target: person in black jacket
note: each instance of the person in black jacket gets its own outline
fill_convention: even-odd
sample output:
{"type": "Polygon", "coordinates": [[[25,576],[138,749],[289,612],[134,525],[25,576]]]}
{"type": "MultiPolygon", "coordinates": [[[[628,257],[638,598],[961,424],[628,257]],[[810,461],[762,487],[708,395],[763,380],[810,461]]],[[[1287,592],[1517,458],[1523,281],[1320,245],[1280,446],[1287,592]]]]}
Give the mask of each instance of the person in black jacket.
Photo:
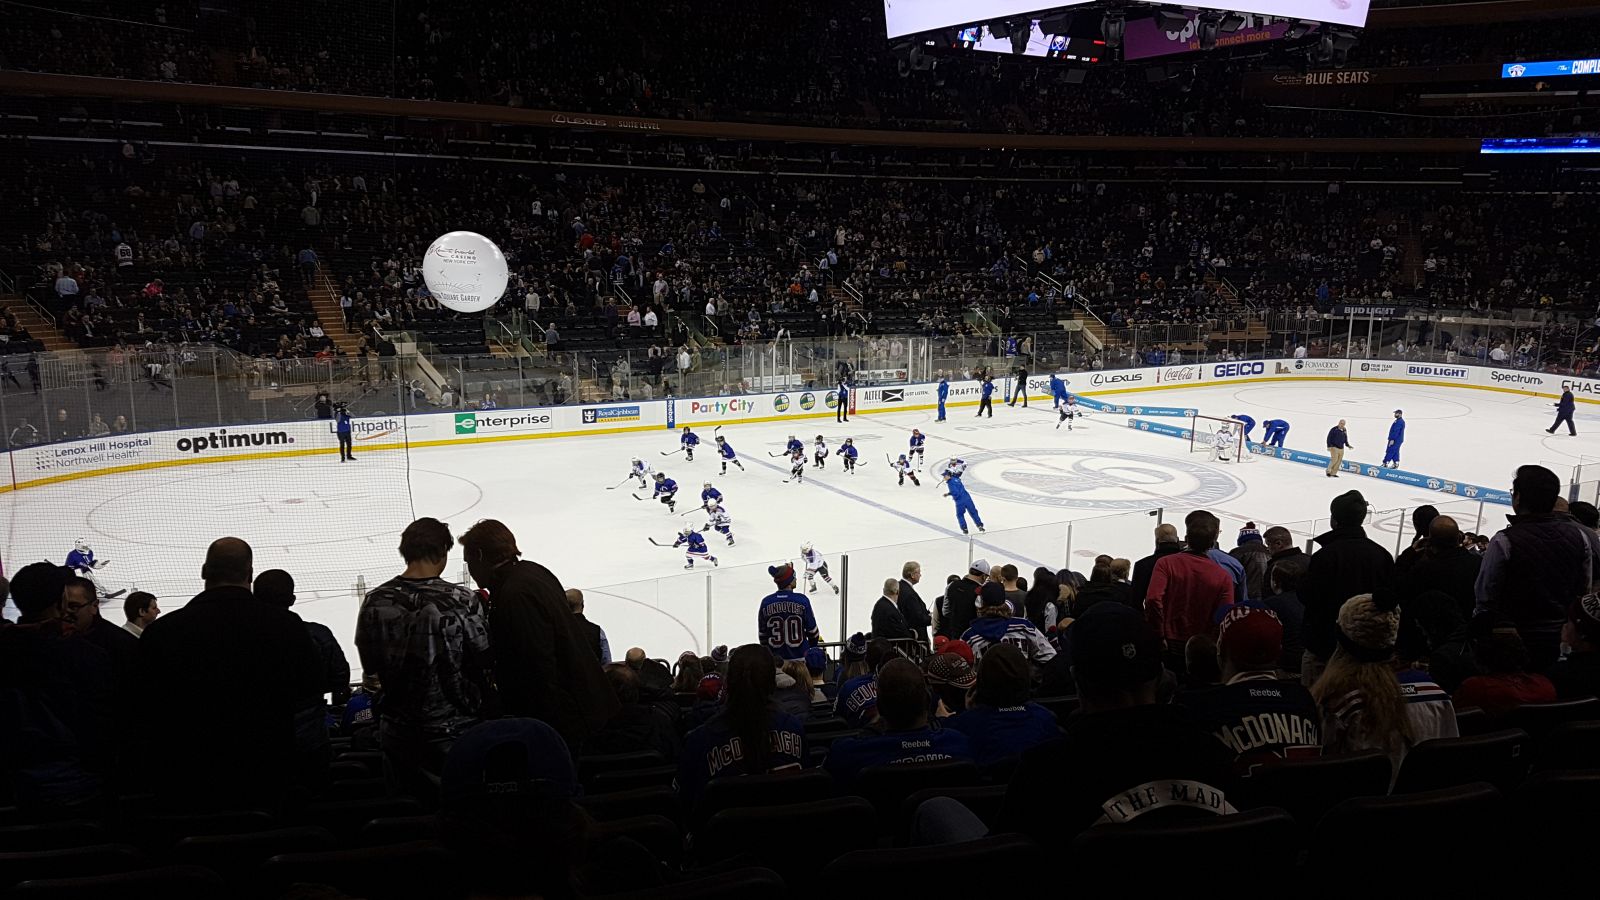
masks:
{"type": "Polygon", "coordinates": [[[915,585],[920,582],[922,575],[920,563],[908,561],[903,567],[897,604],[901,614],[919,644],[925,647],[929,646],[929,628],[933,622],[929,609],[916,590],[915,585]]]}
{"type": "Polygon", "coordinates": [[[1148,594],[1150,582],[1156,562],[1162,557],[1182,551],[1182,544],[1175,526],[1163,523],[1155,528],[1155,548],[1152,554],[1138,560],[1134,565],[1129,596],[1137,599],[1140,605],[1148,594]]]}
{"type": "Polygon", "coordinates": [[[973,561],[965,578],[960,579],[948,584],[940,608],[940,619],[936,633],[957,640],[964,634],[976,617],[978,590],[989,575],[990,567],[986,559],[981,558],[973,561]]]}
{"type": "Polygon", "coordinates": [[[900,583],[898,579],[890,578],[885,581],[882,595],[873,608],[871,615],[871,630],[873,638],[889,640],[911,640],[914,636],[898,606],[900,583]]]}
{"type": "Polygon", "coordinates": [[[592,755],[655,751],[668,763],[676,763],[681,752],[682,744],[675,721],[660,704],[643,695],[640,675],[626,664],[614,663],[604,667],[605,678],[620,704],[618,711],[586,744],[585,751],[592,755]]]}
{"type": "Polygon", "coordinates": [[[1559,700],[1572,700],[1600,696],[1600,593],[1590,593],[1569,606],[1568,619],[1562,634],[1562,641],[1571,648],[1570,653],[1547,673],[1555,685],[1559,700]]]}
{"type": "Polygon", "coordinates": [[[1303,637],[1307,652],[1302,664],[1302,682],[1308,686],[1315,682],[1337,645],[1337,613],[1346,600],[1361,594],[1387,594],[1393,587],[1393,559],[1388,550],[1366,537],[1362,524],[1367,514],[1367,502],[1359,491],[1351,490],[1333,499],[1330,504],[1331,530],[1314,539],[1319,548],[1311,557],[1307,575],[1300,592],[1305,608],[1303,637]]]}
{"type": "Polygon", "coordinates": [[[1308,562],[1308,557],[1302,549],[1294,543],[1293,535],[1289,530],[1280,526],[1272,526],[1263,533],[1263,539],[1271,555],[1268,560],[1266,576],[1269,582],[1274,569],[1281,561],[1298,558],[1302,563],[1308,562]]]}
{"type": "Polygon", "coordinates": [[[1483,558],[1462,547],[1462,534],[1455,520],[1447,516],[1434,516],[1427,527],[1426,541],[1414,550],[1408,566],[1402,569],[1397,561],[1399,589],[1402,602],[1425,591],[1438,590],[1450,596],[1458,605],[1464,616],[1471,616],[1475,603],[1475,586],[1483,558]]]}
{"type": "Polygon", "coordinates": [[[589,645],[602,665],[610,664],[612,660],[608,637],[599,625],[588,620],[584,613],[584,600],[582,592],[577,589],[566,589],[565,596],[573,615],[578,621],[579,629],[584,635],[589,645]]]}
{"type": "Polygon", "coordinates": [[[612,719],[620,706],[568,606],[561,583],[546,567],[521,559],[514,535],[499,520],[485,519],[476,524],[459,539],[473,580],[490,592],[489,631],[496,679],[504,714],[544,720],[562,734],[575,755],[580,753],[584,740],[612,719]]]}
{"type": "MultiPolygon", "coordinates": [[[[303,621],[304,627],[316,648],[321,661],[322,685],[319,694],[329,694],[334,706],[344,705],[351,695],[351,670],[341,646],[329,627],[319,622],[303,621]]],[[[284,570],[274,569],[256,575],[253,590],[258,599],[285,609],[292,607],[296,599],[293,576],[284,570]]]]}
{"type": "Polygon", "coordinates": [[[167,802],[193,808],[274,808],[289,798],[289,790],[306,772],[297,768],[296,710],[323,689],[323,671],[319,655],[301,620],[286,609],[263,602],[251,593],[253,554],[248,543],[229,536],[211,543],[201,572],[206,588],[181,608],[160,616],[137,640],[149,761],[154,769],[151,788],[167,802]],[[208,704],[203,715],[196,713],[195,703],[217,677],[224,678],[234,702],[208,704]]]}

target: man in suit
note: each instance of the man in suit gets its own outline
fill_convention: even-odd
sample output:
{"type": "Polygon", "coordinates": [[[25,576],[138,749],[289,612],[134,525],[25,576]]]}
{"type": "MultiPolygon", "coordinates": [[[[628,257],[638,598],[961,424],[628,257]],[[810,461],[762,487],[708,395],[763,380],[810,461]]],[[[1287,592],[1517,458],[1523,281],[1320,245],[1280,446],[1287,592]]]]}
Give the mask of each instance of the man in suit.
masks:
{"type": "Polygon", "coordinates": [[[900,590],[900,583],[898,579],[890,578],[885,581],[882,595],[873,608],[871,615],[871,625],[872,635],[875,639],[896,640],[909,640],[915,636],[898,607],[898,597],[900,590]]]}
{"type": "Polygon", "coordinates": [[[1564,422],[1569,429],[1569,436],[1577,436],[1573,420],[1573,416],[1575,409],[1575,398],[1570,388],[1565,388],[1556,406],[1557,410],[1557,416],[1555,421],[1546,433],[1553,434],[1558,426],[1564,422]]]}
{"type": "Polygon", "coordinates": [[[923,647],[927,647],[929,640],[929,628],[932,623],[931,612],[914,587],[920,582],[922,575],[920,563],[909,560],[903,567],[897,604],[902,616],[918,641],[923,647]]]}

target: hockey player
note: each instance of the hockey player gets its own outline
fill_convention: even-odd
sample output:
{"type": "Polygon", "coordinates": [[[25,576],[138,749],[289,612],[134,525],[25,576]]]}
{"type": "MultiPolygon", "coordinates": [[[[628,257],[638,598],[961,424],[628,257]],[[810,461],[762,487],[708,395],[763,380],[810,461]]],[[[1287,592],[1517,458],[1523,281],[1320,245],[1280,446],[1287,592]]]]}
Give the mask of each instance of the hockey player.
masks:
{"type": "Polygon", "coordinates": [[[743,464],[738,459],[734,450],[724,437],[718,435],[715,439],[718,454],[721,459],[721,474],[727,474],[727,464],[731,463],[744,472],[743,464]]]}
{"type": "Polygon", "coordinates": [[[700,441],[699,437],[692,432],[690,426],[686,425],[682,429],[682,434],[680,439],[680,443],[685,452],[687,461],[692,461],[695,448],[699,445],[700,441]]]}
{"type": "Polygon", "coordinates": [[[1082,414],[1075,395],[1065,393],[1065,398],[1059,406],[1057,430],[1065,423],[1069,431],[1073,430],[1073,421],[1082,414]]]}
{"type": "Polygon", "coordinates": [[[654,474],[655,484],[653,497],[666,505],[670,513],[675,511],[675,497],[678,487],[675,481],[662,473],[658,472],[654,474]]]}
{"type": "Polygon", "coordinates": [[[837,452],[843,462],[845,471],[850,474],[854,473],[859,453],[853,443],[853,438],[846,438],[843,444],[837,452]]]}
{"type": "Polygon", "coordinates": [[[758,608],[758,631],[769,650],[775,655],[786,660],[804,658],[807,651],[820,642],[820,634],[811,604],[805,595],[796,591],[796,578],[793,564],[785,563],[778,566],[769,566],[768,570],[778,590],[763,599],[758,608]]]}
{"type": "Polygon", "coordinates": [[[731,527],[731,518],[725,509],[715,500],[708,500],[705,507],[709,521],[701,531],[715,531],[725,536],[728,545],[732,546],[735,542],[731,527]]]}
{"type": "Polygon", "coordinates": [[[830,452],[825,440],[824,436],[819,434],[816,437],[813,449],[813,467],[818,468],[825,468],[825,461],[830,452]]]}
{"type": "Polygon", "coordinates": [[[703,489],[701,493],[702,506],[708,506],[713,501],[720,504],[724,501],[723,494],[713,486],[711,482],[708,481],[703,484],[703,489]]]}
{"type": "Polygon", "coordinates": [[[839,587],[834,584],[829,573],[828,565],[819,552],[816,551],[811,543],[807,542],[801,546],[801,552],[802,560],[805,566],[805,576],[808,593],[814,593],[816,589],[815,579],[819,576],[833,589],[835,593],[839,593],[839,587]]]}
{"type": "Polygon", "coordinates": [[[646,488],[653,473],[653,466],[637,457],[632,457],[629,475],[637,481],[640,489],[646,488]]]}
{"type": "Polygon", "coordinates": [[[891,465],[898,475],[898,484],[902,486],[908,476],[915,486],[920,486],[920,483],[910,462],[905,454],[901,454],[897,460],[892,461],[891,465]]]}
{"type": "Polygon", "coordinates": [[[804,444],[798,440],[796,436],[791,434],[785,447],[785,453],[792,454],[798,451],[804,453],[804,444]]]}
{"type": "Polygon", "coordinates": [[[1382,465],[1387,468],[1398,468],[1400,450],[1405,437],[1405,423],[1401,409],[1394,410],[1394,420],[1390,425],[1385,454],[1383,458],[1382,465]]]}
{"type": "Polygon", "coordinates": [[[1264,428],[1264,438],[1263,443],[1267,446],[1273,446],[1282,447],[1290,426],[1286,420],[1278,419],[1269,419],[1262,423],[1264,428]]]}
{"type": "Polygon", "coordinates": [[[108,561],[96,559],[94,552],[84,539],[75,540],[74,548],[66,556],[66,566],[72,569],[79,576],[96,583],[96,593],[105,598],[114,598],[126,593],[126,589],[110,592],[105,591],[98,583],[94,573],[105,566],[108,561]]]}
{"type": "Polygon", "coordinates": [[[1211,459],[1215,461],[1229,462],[1233,460],[1235,446],[1237,438],[1230,423],[1223,423],[1213,433],[1211,438],[1213,449],[1211,459]]]}
{"type": "Polygon", "coordinates": [[[985,528],[970,495],[961,480],[967,466],[962,459],[957,458],[951,460],[942,475],[948,496],[954,500],[958,522],[963,534],[968,533],[966,517],[970,513],[979,532],[984,534],[985,528]]]}
{"type": "Polygon", "coordinates": [[[804,453],[802,449],[795,449],[790,453],[791,472],[790,477],[784,481],[802,482],[806,463],[804,453]]]}
{"type": "Polygon", "coordinates": [[[919,430],[914,428],[909,440],[909,452],[915,463],[916,467],[919,471],[923,467],[926,437],[919,430]]]}
{"type": "Polygon", "coordinates": [[[1070,396],[1066,389],[1067,381],[1063,379],[1056,373],[1052,373],[1049,380],[1049,387],[1053,400],[1053,409],[1059,409],[1061,405],[1067,402],[1070,396]]]}
{"type": "Polygon", "coordinates": [[[686,562],[685,569],[693,569],[696,558],[708,561],[714,566],[718,565],[718,559],[710,554],[703,535],[684,525],[680,530],[677,540],[672,547],[685,546],[686,562]]]}

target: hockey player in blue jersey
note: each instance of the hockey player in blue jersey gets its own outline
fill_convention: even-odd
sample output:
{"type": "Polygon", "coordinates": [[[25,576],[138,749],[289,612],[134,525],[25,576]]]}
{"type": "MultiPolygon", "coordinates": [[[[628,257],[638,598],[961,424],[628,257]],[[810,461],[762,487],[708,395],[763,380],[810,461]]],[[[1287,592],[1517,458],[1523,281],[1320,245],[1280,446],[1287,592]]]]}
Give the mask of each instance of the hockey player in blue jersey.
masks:
{"type": "Polygon", "coordinates": [[[941,375],[937,390],[937,417],[936,421],[941,422],[946,421],[946,404],[950,389],[947,376],[941,375]]]}
{"type": "Polygon", "coordinates": [[[918,470],[922,468],[924,463],[925,445],[926,437],[919,430],[914,428],[909,441],[909,452],[918,470]]]}
{"type": "Polygon", "coordinates": [[[1230,417],[1241,423],[1246,441],[1251,440],[1251,433],[1256,424],[1256,420],[1249,416],[1244,414],[1235,414],[1230,417]]]}
{"type": "Polygon", "coordinates": [[[785,660],[804,658],[808,650],[820,643],[821,639],[814,612],[807,596],[796,591],[796,573],[792,564],[787,563],[777,566],[769,566],[768,570],[778,590],[763,599],[758,607],[758,632],[769,651],[785,660]]]}
{"type": "Polygon", "coordinates": [[[1058,373],[1052,373],[1049,380],[1049,387],[1053,400],[1053,409],[1057,409],[1068,400],[1069,395],[1066,389],[1067,381],[1059,377],[1058,373]]]}
{"type": "Polygon", "coordinates": [[[713,500],[721,504],[724,499],[723,494],[711,484],[708,480],[703,486],[701,494],[702,506],[706,506],[713,500]]]}
{"type": "Polygon", "coordinates": [[[97,560],[93,551],[84,539],[79,539],[75,542],[74,549],[67,554],[65,565],[73,570],[79,575],[85,577],[92,577],[93,571],[105,565],[105,561],[97,560]]]}
{"type": "Polygon", "coordinates": [[[1268,446],[1282,447],[1290,426],[1286,420],[1278,419],[1269,419],[1262,423],[1264,428],[1263,443],[1268,446]]]}
{"type": "Polygon", "coordinates": [[[653,469],[650,464],[635,456],[631,461],[629,476],[638,481],[639,488],[643,489],[648,485],[650,478],[653,474],[653,469]]]}
{"type": "Polygon", "coordinates": [[[708,520],[702,531],[715,531],[725,536],[728,546],[734,545],[735,541],[731,528],[731,517],[716,500],[708,500],[705,506],[708,520]]]}
{"type": "Polygon", "coordinates": [[[743,464],[738,459],[734,450],[724,437],[718,435],[715,439],[718,453],[721,458],[721,474],[726,474],[728,464],[731,463],[744,472],[743,464]]]}
{"type": "Polygon", "coordinates": [[[686,555],[686,569],[693,569],[696,559],[708,561],[714,566],[718,565],[718,559],[710,554],[703,535],[685,525],[680,531],[678,538],[672,547],[684,546],[686,555]]]}
{"type": "Polygon", "coordinates": [[[695,448],[699,445],[700,441],[699,437],[692,432],[690,426],[685,425],[682,429],[680,443],[685,452],[687,461],[692,461],[695,448]]]}
{"type": "Polygon", "coordinates": [[[675,495],[678,489],[676,482],[664,474],[659,472],[654,474],[655,484],[653,497],[666,505],[670,512],[675,512],[675,495]]]}
{"type": "Polygon", "coordinates": [[[853,443],[853,438],[846,438],[843,444],[836,453],[843,462],[845,471],[850,474],[854,473],[859,453],[853,443]]]}
{"type": "Polygon", "coordinates": [[[909,477],[915,486],[920,486],[920,483],[910,462],[905,454],[901,454],[897,460],[891,461],[891,465],[898,475],[898,484],[902,486],[907,478],[909,477]]]}
{"type": "Polygon", "coordinates": [[[830,452],[825,440],[824,436],[819,434],[816,437],[813,447],[813,467],[818,468],[825,468],[825,462],[830,452]]]}
{"type": "Polygon", "coordinates": [[[1405,437],[1405,422],[1402,416],[1402,411],[1398,409],[1394,411],[1394,420],[1389,429],[1388,438],[1382,464],[1385,468],[1398,468],[1400,450],[1405,437]]]}
{"type": "Polygon", "coordinates": [[[966,516],[970,514],[979,532],[984,534],[985,528],[968,491],[961,480],[965,470],[965,462],[958,458],[952,460],[942,475],[949,497],[953,499],[959,526],[964,534],[968,533],[966,516]]]}

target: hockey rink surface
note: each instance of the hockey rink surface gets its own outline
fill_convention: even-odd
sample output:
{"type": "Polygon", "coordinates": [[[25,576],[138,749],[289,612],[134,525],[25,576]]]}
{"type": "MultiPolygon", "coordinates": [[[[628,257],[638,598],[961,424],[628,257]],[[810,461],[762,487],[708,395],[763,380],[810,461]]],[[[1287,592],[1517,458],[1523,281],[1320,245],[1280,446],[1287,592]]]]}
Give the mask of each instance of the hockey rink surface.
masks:
{"type": "MultiPolygon", "coordinates": [[[[885,578],[898,576],[907,559],[923,564],[922,597],[937,597],[948,575],[965,571],[971,560],[1086,572],[1099,552],[1135,559],[1150,552],[1157,511],[1181,530],[1184,514],[1203,507],[1222,518],[1222,546],[1230,549],[1243,522],[1289,527],[1301,543],[1325,528],[1330,499],[1359,488],[1374,509],[1368,533],[1392,549],[1409,530],[1410,509],[1429,502],[1458,519],[1463,530],[1493,533],[1509,510],[1349,473],[1332,480],[1313,467],[1263,457],[1246,463],[1216,463],[1183,440],[1129,430],[1126,416],[1098,412],[1060,429],[1047,397],[1026,408],[995,404],[994,418],[977,419],[971,406],[952,407],[944,424],[931,411],[739,425],[722,428],[747,469],[721,475],[708,427],[692,464],[676,453],[677,435],[665,429],[567,439],[514,441],[367,454],[343,467],[332,456],[186,466],[77,480],[4,495],[6,571],[30,561],[61,558],[82,537],[110,564],[101,574],[105,587],[151,589],[169,612],[198,590],[204,547],[217,536],[238,535],[254,545],[256,571],[284,567],[298,580],[298,614],[331,626],[357,669],[353,640],[357,578],[371,588],[401,571],[397,532],[410,517],[403,488],[409,476],[416,515],[440,517],[458,535],[479,518],[501,518],[515,531],[522,551],[586,593],[588,617],[606,629],[615,656],[636,645],[659,658],[757,639],[757,601],[773,589],[766,566],[799,559],[800,545],[811,541],[829,562],[835,584],[849,586],[842,634],[840,598],[820,579],[812,597],[825,641],[866,630],[885,578]],[[684,552],[652,545],[672,543],[681,525],[704,526],[703,513],[671,514],[631,480],[616,489],[636,455],[679,482],[678,513],[694,510],[706,480],[724,492],[737,544],[707,530],[708,546],[721,565],[685,570],[684,552]],[[965,481],[988,529],[963,537],[935,473],[953,455],[969,462],[965,481]],[[904,453],[913,427],[928,435],[922,486],[898,485],[884,455],[904,453]],[[809,468],[811,444],[820,433],[835,451],[845,437],[854,437],[862,464],[852,476],[833,455],[823,470],[809,468]],[[792,433],[807,445],[808,466],[803,483],[786,483],[788,461],[774,457],[792,433]]],[[[1541,462],[1566,477],[1571,467],[1600,455],[1600,410],[1580,404],[1577,438],[1543,433],[1553,415],[1549,399],[1459,389],[1351,382],[1245,384],[1121,395],[1096,393],[1105,402],[1182,404],[1208,415],[1286,419],[1289,447],[1321,453],[1327,429],[1343,417],[1353,445],[1346,460],[1378,463],[1394,409],[1403,409],[1408,423],[1402,468],[1507,491],[1516,465],[1541,462]]],[[[465,575],[458,549],[445,576],[465,575]]],[[[121,603],[112,602],[104,615],[121,624],[121,603]]]]}

